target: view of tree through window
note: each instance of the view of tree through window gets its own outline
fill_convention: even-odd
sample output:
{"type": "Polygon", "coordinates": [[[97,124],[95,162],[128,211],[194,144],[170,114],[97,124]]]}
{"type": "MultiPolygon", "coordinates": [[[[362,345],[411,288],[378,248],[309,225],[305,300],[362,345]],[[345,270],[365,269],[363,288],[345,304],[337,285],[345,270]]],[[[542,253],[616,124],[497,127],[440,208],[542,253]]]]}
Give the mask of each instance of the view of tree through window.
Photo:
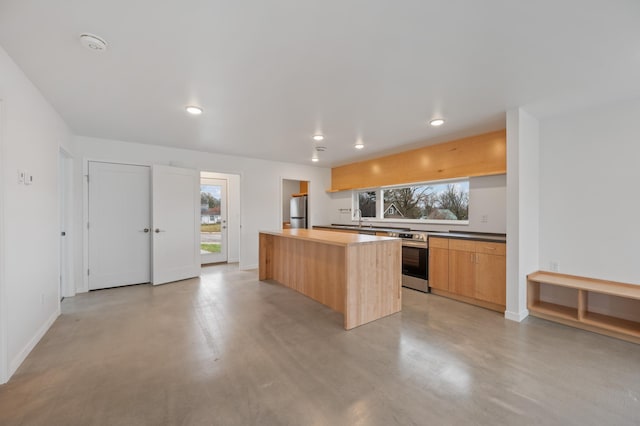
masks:
{"type": "MultiPolygon", "coordinates": [[[[376,191],[368,191],[364,192],[358,192],[358,206],[362,218],[367,217],[376,217],[376,191]]],[[[354,213],[354,217],[357,217],[357,213],[354,213]]]]}
{"type": "Polygon", "coordinates": [[[469,217],[469,184],[468,180],[440,183],[429,183],[391,188],[386,188],[376,191],[357,192],[357,202],[364,218],[377,218],[377,202],[381,195],[384,204],[382,208],[382,218],[391,220],[395,219],[400,220],[438,220],[467,221],[469,217]]]}

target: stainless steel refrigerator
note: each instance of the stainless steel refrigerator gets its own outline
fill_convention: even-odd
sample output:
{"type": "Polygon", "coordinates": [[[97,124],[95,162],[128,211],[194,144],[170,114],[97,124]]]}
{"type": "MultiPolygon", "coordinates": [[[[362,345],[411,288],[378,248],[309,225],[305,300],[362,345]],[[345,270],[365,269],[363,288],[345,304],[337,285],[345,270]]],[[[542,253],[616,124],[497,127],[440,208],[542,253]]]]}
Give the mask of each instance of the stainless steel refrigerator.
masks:
{"type": "Polygon", "coordinates": [[[307,196],[301,196],[299,197],[293,197],[290,201],[290,222],[291,228],[307,228],[307,196]]]}

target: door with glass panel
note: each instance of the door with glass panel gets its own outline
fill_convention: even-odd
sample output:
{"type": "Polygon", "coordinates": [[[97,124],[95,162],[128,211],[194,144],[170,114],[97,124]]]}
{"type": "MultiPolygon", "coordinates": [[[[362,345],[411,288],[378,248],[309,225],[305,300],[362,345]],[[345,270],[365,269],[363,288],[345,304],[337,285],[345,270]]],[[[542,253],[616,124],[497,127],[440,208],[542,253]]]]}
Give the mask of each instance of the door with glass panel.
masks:
{"type": "Polygon", "coordinates": [[[201,263],[203,264],[227,262],[227,180],[204,177],[201,177],[201,213],[200,217],[201,225],[201,263]]]}

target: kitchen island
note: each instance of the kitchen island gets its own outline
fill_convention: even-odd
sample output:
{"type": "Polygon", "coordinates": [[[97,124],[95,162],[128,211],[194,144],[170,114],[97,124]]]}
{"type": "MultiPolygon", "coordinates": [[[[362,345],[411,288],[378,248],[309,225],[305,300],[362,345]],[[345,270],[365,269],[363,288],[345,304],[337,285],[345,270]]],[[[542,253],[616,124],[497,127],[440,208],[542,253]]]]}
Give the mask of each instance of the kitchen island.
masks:
{"type": "Polygon", "coordinates": [[[401,240],[396,238],[303,229],[287,229],[285,230],[259,233],[259,280],[274,280],[323,304],[344,315],[344,328],[348,330],[389,315],[399,312],[401,308],[401,240]]]}

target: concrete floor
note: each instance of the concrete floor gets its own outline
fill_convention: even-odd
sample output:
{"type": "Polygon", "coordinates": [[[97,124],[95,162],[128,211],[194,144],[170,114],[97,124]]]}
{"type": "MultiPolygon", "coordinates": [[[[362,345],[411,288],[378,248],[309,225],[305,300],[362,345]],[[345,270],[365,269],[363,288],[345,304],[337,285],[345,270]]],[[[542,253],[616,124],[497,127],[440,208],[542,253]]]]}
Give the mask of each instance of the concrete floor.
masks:
{"type": "Polygon", "coordinates": [[[255,271],[239,271],[235,265],[220,265],[204,268],[202,278],[155,287],[144,285],[81,294],[62,303],[63,313],[7,385],[0,386],[0,425],[503,425],[640,425],[640,346],[533,318],[519,324],[504,320],[500,314],[450,300],[403,289],[403,312],[347,332],[342,329],[342,316],[303,296],[274,283],[259,283],[255,271]]]}

